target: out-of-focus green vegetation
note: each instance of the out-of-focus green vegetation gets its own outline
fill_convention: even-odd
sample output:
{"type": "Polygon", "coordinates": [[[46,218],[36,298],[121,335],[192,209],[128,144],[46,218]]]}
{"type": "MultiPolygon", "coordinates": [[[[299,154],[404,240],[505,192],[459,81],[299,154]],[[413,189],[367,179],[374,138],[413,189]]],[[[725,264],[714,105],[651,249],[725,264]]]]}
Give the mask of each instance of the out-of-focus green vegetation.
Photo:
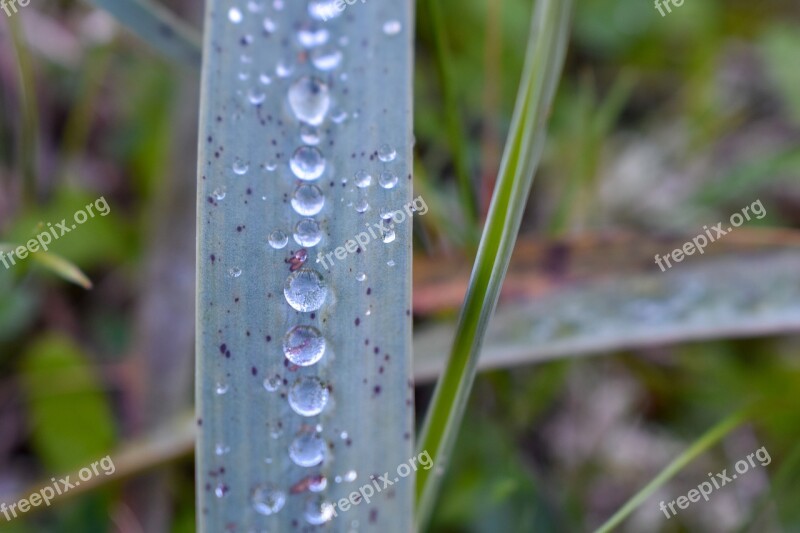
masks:
{"type": "MultiPolygon", "coordinates": [[[[76,2],[26,6],[19,18],[36,90],[25,96],[36,104],[35,194],[26,194],[25,106],[7,19],[0,19],[0,243],[21,244],[37,234],[41,223],[60,221],[102,195],[112,209],[51,244],[51,250],[87,273],[95,287],[87,292],[30,260],[0,271],[0,499],[8,503],[35,484],[89,463],[156,428],[152,397],[169,398],[169,413],[191,410],[191,392],[160,376],[168,366],[189,377],[193,371],[191,344],[155,358],[151,347],[165,345],[148,319],[156,317],[175,338],[191,337],[193,315],[163,318],[159,304],[184,297],[180,281],[192,284],[194,271],[177,257],[164,255],[171,238],[193,243],[190,231],[175,236],[176,197],[194,198],[196,97],[185,88],[199,83],[192,66],[172,64],[102,14],[76,2]]],[[[800,528],[800,419],[800,343],[796,335],[782,334],[755,339],[728,339],[635,349],[591,359],[564,359],[480,375],[431,527],[431,531],[587,531],[600,525],[706,430],[750,401],[758,406],[756,416],[678,474],[622,524],[623,531],[791,531],[800,528]],[[761,446],[769,450],[771,461],[668,520],[657,509],[761,446]]],[[[566,68],[552,111],[549,138],[523,227],[523,239],[553,242],[632,230],[655,242],[666,233],[693,235],[760,198],[768,215],[745,226],[787,229],[787,244],[800,225],[800,6],[790,1],[688,1],[665,17],[641,0],[578,0],[566,68]]],[[[441,0],[437,5],[446,34],[441,40],[424,3],[418,6],[415,95],[416,182],[432,209],[416,229],[419,255],[471,257],[498,164],[520,78],[532,2],[516,0],[441,0]],[[469,175],[472,190],[466,191],[456,169],[469,175]],[[448,110],[456,112],[461,128],[449,126],[448,110]]],[[[11,523],[0,520],[1,531],[111,531],[157,523],[156,531],[194,530],[193,464],[188,458],[173,461],[164,481],[121,480],[11,523]]],[[[419,325],[451,320],[454,308],[417,316],[419,325]]],[[[653,258],[632,253],[618,260],[653,270],[653,258]]],[[[175,12],[199,13],[199,6],[179,1],[166,3],[175,12]]],[[[431,389],[417,388],[421,415],[431,389]]],[[[675,268],[686,268],[709,257],[692,256],[675,268]]]]}

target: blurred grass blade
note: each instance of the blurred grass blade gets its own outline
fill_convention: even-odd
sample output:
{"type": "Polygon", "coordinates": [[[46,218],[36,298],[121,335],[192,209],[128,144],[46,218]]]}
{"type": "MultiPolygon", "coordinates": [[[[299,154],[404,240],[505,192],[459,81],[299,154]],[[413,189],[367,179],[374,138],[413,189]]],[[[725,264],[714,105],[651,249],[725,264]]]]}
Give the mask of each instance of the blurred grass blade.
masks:
{"type": "Polygon", "coordinates": [[[438,468],[419,472],[417,485],[418,529],[423,529],[429,518],[442,476],[434,474],[445,467],[456,437],[474,379],[482,341],[498,299],[501,285],[509,263],[534,175],[544,145],[546,120],[560,74],[567,44],[571,1],[539,0],[534,9],[525,67],[504,155],[486,225],[477,256],[464,306],[459,321],[448,365],[437,386],[417,449],[428,451],[438,468]]]}
{"type": "Polygon", "coordinates": [[[23,179],[23,203],[28,204],[35,202],[37,190],[37,179],[38,175],[37,162],[39,127],[39,117],[34,76],[27,45],[18,17],[9,17],[8,23],[17,63],[19,87],[19,94],[22,110],[22,119],[19,152],[23,179]]]}
{"type": "Polygon", "coordinates": [[[724,419],[705,433],[684,452],[668,465],[649,483],[632,497],[624,506],[599,528],[594,533],[607,533],[617,526],[624,520],[651,495],[679,472],[687,465],[747,420],[748,411],[744,410],[735,413],[724,419]]]}
{"type": "Polygon", "coordinates": [[[51,252],[40,252],[30,254],[33,260],[62,278],[78,285],[86,289],[91,289],[93,285],[90,279],[75,265],[62,257],[51,252]]]}
{"type": "Polygon", "coordinates": [[[199,68],[201,64],[202,53],[201,44],[202,38],[198,31],[193,28],[160,5],[146,0],[87,0],[98,7],[105,10],[115,17],[118,22],[166,56],[180,63],[199,68]]]}
{"type": "Polygon", "coordinates": [[[408,462],[413,454],[413,384],[411,372],[411,213],[401,224],[397,212],[411,201],[412,4],[408,1],[355,3],[342,14],[316,11],[333,2],[285,2],[279,10],[269,4],[257,15],[229,0],[208,1],[201,89],[198,183],[197,359],[196,400],[199,428],[197,450],[198,531],[309,531],[318,523],[333,531],[349,531],[354,521],[379,531],[407,532],[413,527],[413,474],[365,502],[334,514],[332,503],[347,497],[356,485],[333,480],[357,476],[359,486],[408,462]],[[394,230],[371,236],[364,226],[374,227],[388,211],[395,214],[394,230]],[[303,46],[323,35],[328,45],[308,49],[303,46]],[[353,178],[362,170],[372,176],[368,180],[353,178]]]}

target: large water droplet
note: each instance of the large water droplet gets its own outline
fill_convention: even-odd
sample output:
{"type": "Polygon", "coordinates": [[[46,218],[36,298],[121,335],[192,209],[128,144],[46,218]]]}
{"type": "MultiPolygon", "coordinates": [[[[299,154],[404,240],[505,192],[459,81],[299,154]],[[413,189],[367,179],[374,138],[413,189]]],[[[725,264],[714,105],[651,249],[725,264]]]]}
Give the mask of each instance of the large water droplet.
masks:
{"type": "Polygon", "coordinates": [[[396,157],[397,153],[395,149],[391,146],[387,144],[384,144],[379,147],[378,154],[379,159],[383,162],[389,162],[393,161],[396,157]]]}
{"type": "Polygon", "coordinates": [[[316,466],[324,460],[326,448],[326,444],[316,431],[309,429],[303,429],[297,435],[289,447],[289,455],[292,461],[299,466],[308,467],[316,466]]]}
{"type": "Polygon", "coordinates": [[[354,178],[356,185],[360,188],[366,188],[371,184],[372,180],[372,176],[367,172],[363,170],[360,170],[355,173],[354,178]]]}
{"type": "Polygon", "coordinates": [[[298,214],[305,216],[313,216],[319,213],[322,209],[325,202],[325,198],[321,190],[315,185],[304,184],[298,187],[295,191],[291,200],[291,205],[298,214]]]}
{"type": "Polygon", "coordinates": [[[285,504],[286,498],[285,493],[275,488],[267,486],[258,486],[253,491],[251,500],[255,510],[260,514],[269,516],[281,510],[285,504]]]}
{"type": "Polygon", "coordinates": [[[297,223],[293,237],[296,242],[300,245],[307,248],[313,247],[319,243],[322,236],[319,225],[314,219],[306,218],[297,223]]]}
{"type": "Polygon", "coordinates": [[[295,151],[290,161],[290,167],[294,175],[298,178],[304,180],[313,180],[318,178],[323,174],[326,165],[326,161],[323,155],[317,148],[309,146],[302,146],[295,151]]]}
{"type": "Polygon", "coordinates": [[[268,241],[270,246],[275,249],[281,249],[285,247],[288,243],[288,236],[283,232],[279,230],[276,230],[269,234],[268,241]]]}
{"type": "Polygon", "coordinates": [[[324,302],[327,295],[327,288],[320,274],[313,270],[309,269],[299,269],[288,277],[284,287],[284,295],[289,305],[298,311],[305,312],[310,312],[318,310],[324,302]]]}
{"type": "Polygon", "coordinates": [[[289,361],[298,366],[309,366],[315,364],[323,357],[326,347],[326,342],[324,338],[316,328],[309,326],[295,326],[284,336],[283,347],[284,353],[289,361]]]}
{"type": "Polygon", "coordinates": [[[320,71],[329,71],[338,67],[342,61],[343,55],[341,51],[337,49],[329,49],[317,48],[311,54],[311,60],[313,65],[320,71]]]}
{"type": "Polygon", "coordinates": [[[328,86],[321,80],[317,78],[308,76],[304,76],[295,81],[289,89],[288,96],[290,106],[297,119],[312,125],[318,125],[322,123],[330,106],[330,96],[328,86]]]}
{"type": "Polygon", "coordinates": [[[289,392],[288,399],[290,405],[293,410],[300,415],[308,417],[318,415],[324,408],[327,403],[329,396],[329,392],[326,386],[316,377],[306,377],[298,380],[293,384],[289,392]]]}
{"type": "Polygon", "coordinates": [[[243,175],[247,173],[249,169],[249,164],[248,164],[240,159],[236,159],[233,164],[232,168],[235,174],[239,175],[243,175]]]}
{"type": "Polygon", "coordinates": [[[231,7],[228,12],[228,17],[231,22],[235,24],[239,24],[243,18],[242,12],[236,7],[231,7]]]}
{"type": "Polygon", "coordinates": [[[316,525],[320,525],[330,521],[334,513],[334,508],[332,504],[326,501],[320,496],[311,497],[306,503],[304,515],[309,524],[316,525]]]}
{"type": "Polygon", "coordinates": [[[383,28],[383,33],[390,36],[398,34],[401,30],[402,26],[400,22],[396,20],[391,20],[384,23],[383,28]]]}
{"type": "Polygon", "coordinates": [[[298,40],[303,47],[310,48],[324,44],[328,41],[330,35],[327,29],[303,28],[297,32],[298,40]]]}
{"type": "Polygon", "coordinates": [[[398,177],[394,173],[387,171],[383,171],[380,175],[379,181],[379,185],[385,189],[392,189],[397,185],[398,181],[398,177]]]}

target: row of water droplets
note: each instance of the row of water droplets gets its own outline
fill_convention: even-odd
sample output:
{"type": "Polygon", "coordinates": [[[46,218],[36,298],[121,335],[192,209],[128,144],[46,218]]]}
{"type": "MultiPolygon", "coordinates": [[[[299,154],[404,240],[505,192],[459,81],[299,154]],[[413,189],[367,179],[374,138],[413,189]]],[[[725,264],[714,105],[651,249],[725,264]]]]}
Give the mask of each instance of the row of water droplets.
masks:
{"type": "MultiPolygon", "coordinates": [[[[302,75],[293,80],[287,92],[289,107],[299,124],[300,145],[293,152],[289,162],[290,172],[298,181],[290,202],[294,211],[302,217],[294,226],[293,237],[296,243],[304,248],[315,247],[322,240],[322,230],[316,217],[325,206],[325,195],[315,183],[326,171],[327,161],[319,147],[321,139],[320,127],[328,116],[334,124],[341,124],[348,115],[339,109],[331,113],[331,96],[328,84],[315,75],[302,75]]],[[[328,289],[321,275],[314,269],[303,267],[291,272],[284,285],[284,295],[290,306],[299,312],[309,313],[319,310],[327,298],[328,289]]],[[[283,351],[289,362],[300,367],[309,367],[319,362],[326,353],[326,339],[318,329],[310,325],[295,325],[283,337],[283,351]]],[[[301,416],[312,417],[320,414],[328,402],[330,394],[328,386],[316,376],[306,376],[295,380],[286,396],[291,409],[301,416]]],[[[298,42],[306,50],[313,66],[324,74],[334,70],[341,64],[343,52],[329,43],[330,34],[326,29],[307,26],[296,31],[298,42]]],[[[311,468],[324,462],[327,445],[321,436],[322,426],[304,424],[289,446],[289,457],[296,465],[311,468]]],[[[286,492],[272,486],[258,486],[253,490],[252,501],[255,510],[264,515],[272,515],[281,510],[286,503],[286,492]]],[[[311,498],[306,502],[305,517],[312,526],[324,523],[332,518],[334,506],[321,498],[311,498]]],[[[309,14],[317,21],[327,20],[340,14],[331,0],[311,0],[308,5],[309,14]]],[[[251,105],[260,106],[266,99],[265,88],[274,81],[267,72],[257,75],[258,83],[247,92],[247,99],[251,105]]],[[[268,244],[275,249],[287,247],[289,237],[279,228],[268,235],[268,244]]],[[[328,481],[322,474],[307,477],[306,489],[316,493],[324,491],[328,481]]],[[[290,60],[277,62],[274,73],[279,79],[294,76],[294,64],[290,60]]],[[[387,170],[378,177],[378,184],[385,189],[393,189],[399,181],[396,175],[387,170]]],[[[373,177],[362,169],[353,176],[358,189],[369,187],[373,177]]],[[[378,158],[385,163],[396,159],[396,150],[384,144],[378,151],[378,158]]],[[[399,21],[389,20],[383,26],[383,33],[389,36],[396,35],[402,29],[399,21]]],[[[232,24],[240,24],[245,18],[245,12],[234,6],[227,14],[232,24]]],[[[260,22],[264,32],[270,34],[278,30],[277,23],[267,16],[260,22]]],[[[246,175],[250,164],[238,159],[232,164],[235,175],[246,175]]],[[[251,0],[247,4],[247,11],[257,15],[266,8],[262,2],[251,0]]],[[[269,391],[276,391],[282,382],[276,377],[265,379],[264,386],[269,391]]],[[[356,480],[356,472],[351,470],[343,476],[336,476],[336,482],[356,480]]],[[[356,203],[356,211],[363,213],[370,208],[364,197],[356,203]]],[[[264,164],[264,169],[270,172],[277,170],[277,162],[271,161],[264,164]]],[[[283,0],[273,0],[272,6],[275,11],[284,10],[283,0]]],[[[225,199],[225,188],[213,191],[216,200],[225,199]]],[[[237,75],[241,81],[250,81],[250,73],[244,70],[237,75]]],[[[394,241],[394,233],[390,230],[383,235],[384,242],[394,241]]],[[[247,54],[241,54],[240,61],[246,65],[253,61],[247,54]]],[[[248,34],[242,38],[243,45],[251,43],[254,38],[248,34]]],[[[242,270],[235,268],[230,272],[233,277],[239,277],[242,270]]],[[[339,46],[348,45],[346,36],[339,39],[339,46]]],[[[344,82],[348,75],[341,73],[339,78],[344,82]]],[[[359,272],[359,282],[367,277],[359,272]]]]}

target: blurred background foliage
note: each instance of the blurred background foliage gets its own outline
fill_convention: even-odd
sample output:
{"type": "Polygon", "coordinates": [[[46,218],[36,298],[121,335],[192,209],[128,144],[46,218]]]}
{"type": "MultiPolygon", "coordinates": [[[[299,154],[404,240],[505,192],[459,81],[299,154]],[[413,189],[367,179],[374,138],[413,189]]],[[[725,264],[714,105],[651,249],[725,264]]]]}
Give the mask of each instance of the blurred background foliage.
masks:
{"type": "MultiPolygon", "coordinates": [[[[95,218],[52,244],[52,251],[86,272],[95,287],[87,292],[32,260],[0,272],[0,499],[9,503],[50,478],[85,465],[122,446],[130,448],[191,410],[196,115],[198,74],[192,65],[174,65],[102,13],[78,2],[64,0],[22,8],[20,15],[0,21],[0,242],[19,244],[36,235],[40,223],[60,221],[102,195],[112,208],[109,217],[95,218]]],[[[658,490],[621,528],[626,531],[800,531],[800,364],[796,325],[755,338],[723,338],[626,349],[590,359],[561,358],[481,374],[431,528],[435,531],[586,531],[598,526],[703,432],[748,401],[759,405],[756,416],[658,490]],[[673,499],[763,445],[773,460],[668,521],[656,505],[673,499]]],[[[692,235],[760,198],[767,217],[747,222],[748,229],[780,229],[778,243],[796,247],[800,212],[800,5],[791,1],[689,1],[662,18],[650,1],[634,0],[580,0],[577,4],[565,73],[552,112],[548,144],[523,226],[522,241],[561,243],[631,232],[652,245],[665,235],[692,235]]],[[[418,4],[415,93],[416,188],[432,209],[416,226],[417,255],[471,261],[489,200],[520,77],[532,2],[528,0],[427,0],[418,4]]],[[[193,466],[189,442],[161,454],[156,471],[136,472],[7,525],[0,519],[1,531],[190,531],[194,529],[193,466]]],[[[418,326],[452,323],[458,306],[444,304],[436,309],[414,309],[418,326]]],[[[650,255],[635,247],[614,260],[645,273],[656,268],[650,255]]],[[[196,26],[202,8],[192,2],[175,0],[164,4],[196,26]]],[[[433,389],[424,383],[417,389],[420,415],[433,389]]]]}

